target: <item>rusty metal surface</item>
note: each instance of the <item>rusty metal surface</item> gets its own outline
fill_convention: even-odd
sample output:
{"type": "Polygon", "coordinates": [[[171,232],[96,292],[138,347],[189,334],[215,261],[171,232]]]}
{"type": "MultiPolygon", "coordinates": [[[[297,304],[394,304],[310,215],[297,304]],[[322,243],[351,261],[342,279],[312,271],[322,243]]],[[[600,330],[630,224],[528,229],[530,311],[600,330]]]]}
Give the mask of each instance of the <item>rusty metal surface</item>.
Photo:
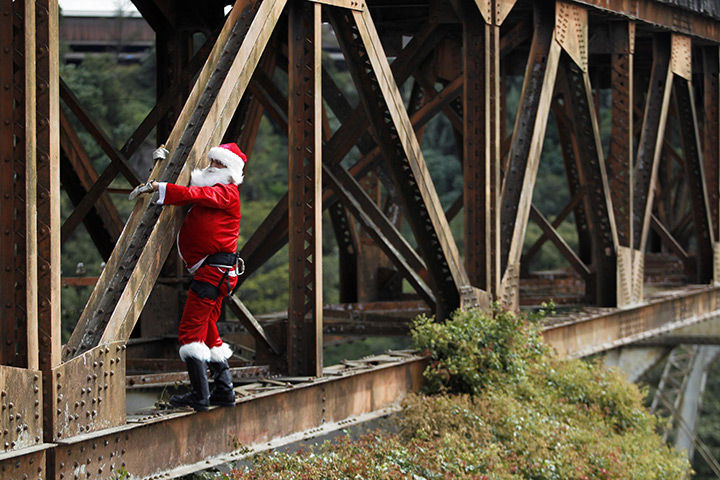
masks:
{"type": "Polygon", "coordinates": [[[686,287],[660,293],[638,306],[624,309],[591,309],[580,312],[574,311],[567,315],[551,319],[543,331],[543,337],[561,356],[574,357],[582,357],[605,350],[619,347],[685,326],[720,317],[720,287],[686,287]]]}
{"type": "Polygon", "coordinates": [[[43,416],[42,383],[41,372],[4,366],[0,366],[0,452],[6,453],[41,444],[43,440],[43,429],[42,420],[43,416]]]}
{"type": "Polygon", "coordinates": [[[55,478],[70,479],[105,479],[122,467],[134,478],[161,478],[180,466],[194,465],[195,469],[207,468],[214,457],[231,455],[246,446],[260,445],[293,433],[309,431],[329,422],[338,422],[354,416],[383,409],[397,403],[409,392],[419,389],[426,360],[408,353],[397,353],[359,360],[353,365],[342,365],[325,370],[325,377],[317,379],[299,378],[280,378],[237,388],[239,398],[234,408],[212,408],[209,412],[197,414],[186,412],[164,411],[128,418],[127,425],[59,441],[54,453],[55,478]]]}
{"type": "Polygon", "coordinates": [[[701,12],[681,9],[675,6],[655,0],[573,0],[574,3],[592,6],[602,11],[610,12],[624,17],[668,30],[677,31],[698,38],[720,42],[720,22],[701,12]]]}
{"type": "Polygon", "coordinates": [[[676,77],[673,83],[673,92],[678,123],[681,133],[681,142],[684,154],[684,165],[686,182],[689,188],[690,204],[692,212],[697,244],[697,283],[708,283],[712,281],[714,268],[714,243],[716,239],[713,230],[710,207],[708,200],[707,186],[703,174],[705,164],[703,155],[693,92],[691,82],[683,77],[676,77]]]}
{"type": "MultiPolygon", "coordinates": [[[[136,375],[127,375],[125,381],[128,388],[137,387],[144,388],[171,385],[188,382],[188,376],[187,372],[169,372],[165,373],[160,373],[136,375]]],[[[269,376],[270,372],[268,366],[262,365],[256,365],[245,367],[235,367],[230,369],[230,373],[234,381],[244,379],[269,376]]]]}
{"type": "Polygon", "coordinates": [[[377,54],[377,45],[365,45],[355,40],[362,35],[354,19],[344,12],[331,11],[330,19],[346,58],[368,116],[372,118],[370,124],[381,148],[389,169],[392,173],[396,187],[401,193],[404,209],[431,276],[431,284],[437,300],[443,299],[437,304],[438,315],[443,318],[459,305],[458,287],[455,283],[452,272],[453,267],[443,248],[442,233],[437,231],[431,206],[425,203],[428,197],[422,178],[417,178],[411,160],[425,161],[421,158],[406,158],[420,152],[406,152],[401,140],[401,133],[404,135],[410,132],[400,132],[400,127],[393,124],[393,111],[383,93],[379,80],[379,73],[374,71],[370,59],[373,54],[377,54]]]}
{"type": "Polygon", "coordinates": [[[588,218],[593,236],[593,258],[595,270],[595,303],[601,306],[615,306],[617,301],[616,288],[616,259],[617,239],[608,182],[603,155],[598,122],[588,73],[573,63],[564,62],[565,72],[568,84],[569,100],[574,121],[575,137],[578,144],[580,177],[584,179],[587,190],[587,198],[589,203],[588,218]]]}
{"type": "Polygon", "coordinates": [[[291,374],[306,375],[320,375],[322,370],[322,222],[321,124],[320,45],[319,5],[306,4],[302,2],[293,2],[289,9],[288,36],[291,40],[288,49],[288,163],[289,239],[289,292],[287,348],[288,369],[291,374]]]}
{"type": "Polygon", "coordinates": [[[53,402],[49,409],[56,418],[52,441],[55,441],[124,424],[125,420],[125,358],[126,346],[118,342],[108,345],[100,345],[54,368],[52,374],[52,384],[53,402]]]}
{"type": "Polygon", "coordinates": [[[0,477],[4,480],[26,480],[33,479],[42,480],[49,477],[46,470],[46,450],[52,448],[53,444],[43,444],[38,446],[22,449],[15,452],[5,453],[0,453],[0,477]]]}

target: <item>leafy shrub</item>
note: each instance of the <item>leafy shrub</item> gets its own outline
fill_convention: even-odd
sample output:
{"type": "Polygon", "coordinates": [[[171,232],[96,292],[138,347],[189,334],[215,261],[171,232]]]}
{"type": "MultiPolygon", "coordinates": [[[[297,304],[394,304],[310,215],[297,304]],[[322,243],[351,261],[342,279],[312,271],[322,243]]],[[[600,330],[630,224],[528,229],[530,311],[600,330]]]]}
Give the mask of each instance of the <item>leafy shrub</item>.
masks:
{"type": "Polygon", "coordinates": [[[412,337],[417,348],[430,354],[431,363],[424,373],[425,380],[424,391],[428,393],[460,393],[479,394],[486,386],[494,384],[499,380],[517,382],[525,380],[529,365],[540,360],[547,350],[539,335],[538,320],[544,316],[543,312],[532,317],[517,316],[494,305],[492,314],[484,314],[476,310],[457,311],[442,324],[421,315],[414,323],[412,337]]]}
{"type": "Polygon", "coordinates": [[[428,352],[431,361],[425,373],[427,391],[435,395],[413,394],[405,399],[398,434],[366,435],[355,441],[349,437],[292,455],[277,453],[255,456],[252,469],[234,472],[235,479],[337,479],[342,478],[383,479],[603,480],[612,479],[643,480],[672,480],[686,478],[690,467],[682,454],[667,446],[656,432],[658,420],[642,406],[643,394],[635,385],[628,384],[619,372],[603,369],[597,363],[559,359],[542,343],[536,321],[496,309],[489,314],[474,310],[456,313],[444,323],[434,323],[423,317],[416,321],[413,337],[418,347],[428,352]]]}

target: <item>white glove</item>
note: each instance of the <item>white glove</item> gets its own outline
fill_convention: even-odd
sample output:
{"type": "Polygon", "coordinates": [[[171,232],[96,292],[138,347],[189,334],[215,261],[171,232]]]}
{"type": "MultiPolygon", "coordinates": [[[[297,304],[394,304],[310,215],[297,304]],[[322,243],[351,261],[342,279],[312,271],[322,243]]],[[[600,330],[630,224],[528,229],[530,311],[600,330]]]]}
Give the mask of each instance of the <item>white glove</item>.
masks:
{"type": "Polygon", "coordinates": [[[153,151],[152,157],[154,161],[163,160],[167,158],[167,156],[170,152],[166,149],[164,144],[162,144],[162,145],[153,151]]]}
{"type": "Polygon", "coordinates": [[[129,200],[135,200],[139,195],[144,194],[149,194],[153,193],[152,180],[150,182],[136,186],[131,192],[128,197],[129,200]]]}

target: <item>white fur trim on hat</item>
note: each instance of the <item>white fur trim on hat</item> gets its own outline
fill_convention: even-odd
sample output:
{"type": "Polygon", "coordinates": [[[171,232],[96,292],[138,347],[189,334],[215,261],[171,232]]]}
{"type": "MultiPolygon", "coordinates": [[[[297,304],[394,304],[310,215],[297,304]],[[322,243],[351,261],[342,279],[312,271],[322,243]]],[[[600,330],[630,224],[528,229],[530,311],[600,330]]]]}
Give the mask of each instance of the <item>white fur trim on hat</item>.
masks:
{"type": "Polygon", "coordinates": [[[232,179],[232,183],[239,185],[243,183],[244,177],[244,170],[245,162],[242,158],[226,148],[218,147],[212,147],[208,153],[208,159],[218,161],[230,170],[230,175],[232,179]]]}
{"type": "Polygon", "coordinates": [[[216,347],[212,347],[210,350],[210,362],[221,362],[230,358],[233,354],[233,353],[229,345],[223,342],[222,346],[216,347]]]}
{"type": "Polygon", "coordinates": [[[211,355],[209,347],[205,343],[201,342],[193,342],[188,344],[182,345],[179,350],[179,354],[182,361],[186,361],[187,358],[195,358],[202,361],[206,362],[210,359],[211,355]]]}

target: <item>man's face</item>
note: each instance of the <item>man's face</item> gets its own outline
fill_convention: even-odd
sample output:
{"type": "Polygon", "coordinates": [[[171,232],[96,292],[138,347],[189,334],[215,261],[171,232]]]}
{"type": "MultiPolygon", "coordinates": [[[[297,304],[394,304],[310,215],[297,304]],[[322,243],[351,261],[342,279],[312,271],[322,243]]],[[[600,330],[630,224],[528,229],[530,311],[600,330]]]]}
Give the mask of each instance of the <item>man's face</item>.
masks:
{"type": "Polygon", "coordinates": [[[219,169],[225,168],[225,165],[218,161],[213,159],[211,161],[209,166],[212,167],[219,169]]]}

